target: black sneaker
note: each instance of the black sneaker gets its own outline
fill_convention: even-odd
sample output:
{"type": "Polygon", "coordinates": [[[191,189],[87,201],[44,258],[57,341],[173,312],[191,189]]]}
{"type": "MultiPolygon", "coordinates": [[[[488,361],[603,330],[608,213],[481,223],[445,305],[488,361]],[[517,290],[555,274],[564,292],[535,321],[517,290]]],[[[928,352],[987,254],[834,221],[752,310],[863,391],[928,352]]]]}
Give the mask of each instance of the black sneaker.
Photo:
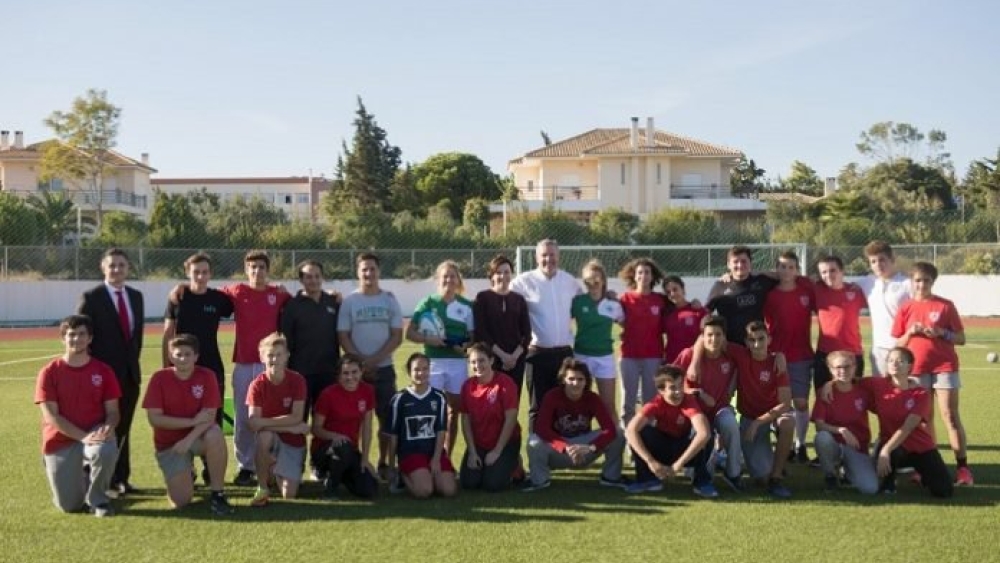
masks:
{"type": "Polygon", "coordinates": [[[632,483],[630,479],[626,477],[622,477],[618,479],[611,479],[604,477],[606,476],[601,475],[599,479],[599,483],[601,486],[618,488],[623,490],[628,488],[632,483]]]}
{"type": "Polygon", "coordinates": [[[797,446],[795,453],[795,462],[802,464],[809,464],[810,460],[808,456],[805,444],[797,446]]]}
{"type": "Polygon", "coordinates": [[[879,492],[888,495],[895,495],[897,491],[895,479],[885,479],[881,485],[879,492]]]}
{"type": "Polygon", "coordinates": [[[839,488],[839,481],[838,477],[834,475],[829,474],[824,477],[825,485],[825,492],[836,492],[839,488]]]}
{"type": "Polygon", "coordinates": [[[534,492],[544,489],[548,488],[551,484],[551,480],[547,480],[537,484],[529,481],[520,490],[527,493],[534,492]]]}
{"type": "Polygon", "coordinates": [[[745,490],[742,481],[741,476],[738,475],[734,477],[728,476],[724,471],[721,476],[723,482],[727,484],[734,492],[742,492],[745,490]]]}
{"type": "Polygon", "coordinates": [[[216,515],[222,516],[232,514],[235,510],[228,501],[224,493],[218,492],[212,492],[210,496],[210,501],[209,503],[211,512],[216,515]]]}
{"type": "Polygon", "coordinates": [[[244,487],[251,487],[256,485],[257,483],[254,472],[247,469],[240,469],[233,481],[233,485],[244,487]]]}

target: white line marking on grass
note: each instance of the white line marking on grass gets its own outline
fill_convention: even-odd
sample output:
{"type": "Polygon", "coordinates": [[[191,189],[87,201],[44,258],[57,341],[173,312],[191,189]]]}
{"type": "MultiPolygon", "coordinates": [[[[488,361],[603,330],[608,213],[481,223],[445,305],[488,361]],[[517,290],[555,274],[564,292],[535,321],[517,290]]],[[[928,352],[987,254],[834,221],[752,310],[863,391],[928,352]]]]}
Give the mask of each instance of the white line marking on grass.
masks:
{"type": "Polygon", "coordinates": [[[4,382],[25,381],[32,381],[38,379],[33,377],[18,377],[6,378],[0,377],[0,382],[4,382]]]}
{"type": "Polygon", "coordinates": [[[15,360],[0,362],[0,366],[4,366],[41,360],[44,359],[50,359],[56,356],[58,354],[51,354],[53,355],[39,356],[41,357],[26,358],[15,360]]]}

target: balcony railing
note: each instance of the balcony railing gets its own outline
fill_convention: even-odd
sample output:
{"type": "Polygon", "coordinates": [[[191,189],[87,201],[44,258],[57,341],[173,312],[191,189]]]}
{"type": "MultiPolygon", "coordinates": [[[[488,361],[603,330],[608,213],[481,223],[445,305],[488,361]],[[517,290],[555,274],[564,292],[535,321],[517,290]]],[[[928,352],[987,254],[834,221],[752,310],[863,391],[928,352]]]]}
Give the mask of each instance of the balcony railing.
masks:
{"type": "Polygon", "coordinates": [[[518,188],[521,201],[545,201],[549,202],[562,201],[587,200],[600,200],[600,192],[598,186],[519,186],[518,188]]]}
{"type": "MultiPolygon", "coordinates": [[[[118,205],[140,209],[146,209],[148,202],[147,196],[116,189],[114,190],[101,190],[99,194],[85,190],[52,191],[49,193],[62,194],[78,205],[82,206],[94,207],[99,200],[101,205],[118,205]]],[[[3,190],[24,198],[44,192],[48,190],[3,190]]]]}
{"type": "Polygon", "coordinates": [[[671,199],[727,199],[741,196],[732,193],[728,185],[709,184],[705,185],[675,184],[671,184],[671,199]]]}

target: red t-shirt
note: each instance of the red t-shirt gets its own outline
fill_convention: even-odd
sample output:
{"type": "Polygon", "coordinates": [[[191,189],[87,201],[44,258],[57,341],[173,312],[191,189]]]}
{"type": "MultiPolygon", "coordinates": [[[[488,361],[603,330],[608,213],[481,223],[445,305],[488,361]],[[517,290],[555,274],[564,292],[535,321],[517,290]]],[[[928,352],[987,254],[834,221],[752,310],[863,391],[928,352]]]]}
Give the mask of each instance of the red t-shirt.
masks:
{"type": "Polygon", "coordinates": [[[701,332],[700,322],[708,314],[708,310],[703,307],[694,307],[689,303],[682,307],[669,309],[667,313],[663,318],[664,324],[664,330],[667,340],[663,358],[666,363],[675,363],[677,357],[681,351],[694,345],[701,332]]]}
{"type": "MultiPolygon", "coordinates": [[[[374,388],[371,384],[361,381],[355,391],[349,391],[338,384],[327,387],[319,396],[314,407],[315,415],[325,417],[323,426],[325,430],[346,436],[356,448],[359,447],[359,437],[362,425],[366,414],[375,408],[375,393],[374,388]]],[[[312,450],[324,449],[330,443],[325,440],[313,439],[312,450]]]]}
{"type": "Polygon", "coordinates": [[[277,288],[271,286],[259,291],[244,283],[224,287],[222,291],[233,301],[235,324],[235,339],[233,357],[233,362],[245,364],[260,363],[259,344],[262,339],[277,330],[280,310],[290,296],[287,292],[279,292],[277,288]]]}
{"type": "Polygon", "coordinates": [[[860,328],[860,311],[868,307],[863,290],[853,283],[845,283],[841,289],[835,290],[822,283],[815,283],[814,288],[819,328],[819,337],[816,351],[827,353],[841,350],[845,350],[857,355],[863,352],[860,328]]]}
{"type": "MultiPolygon", "coordinates": [[[[274,418],[291,414],[294,402],[299,401],[305,402],[307,393],[305,378],[296,372],[286,369],[284,378],[281,383],[275,384],[267,377],[266,373],[259,374],[250,385],[246,402],[247,407],[261,407],[261,417],[268,418],[274,418]]],[[[283,442],[295,447],[304,447],[306,438],[302,435],[283,432],[278,432],[278,436],[283,442]]]]}
{"type": "MultiPolygon", "coordinates": [[[[34,402],[38,404],[45,402],[57,403],[59,415],[82,430],[89,431],[102,424],[106,420],[105,402],[120,398],[121,390],[113,370],[106,364],[94,358],[80,367],[69,366],[61,357],[48,362],[40,371],[36,383],[34,402]]],[[[51,454],[77,441],[59,432],[55,426],[45,423],[43,418],[42,427],[42,450],[44,454],[51,454]]]]}
{"type": "Polygon", "coordinates": [[[663,318],[666,308],[666,301],[664,296],[658,293],[642,294],[638,292],[630,291],[625,293],[619,298],[624,314],[624,320],[622,333],[621,356],[625,358],[661,358],[663,354],[663,318]]]}
{"type": "MultiPolygon", "coordinates": [[[[715,400],[715,406],[710,408],[698,399],[702,410],[710,419],[714,419],[717,412],[731,403],[731,390],[737,370],[735,362],[725,355],[715,358],[710,358],[707,354],[703,354],[701,365],[701,383],[696,383],[686,378],[685,383],[686,390],[701,389],[715,400]]],[[[692,348],[687,348],[680,353],[677,358],[677,365],[686,370],[691,364],[693,353],[692,348]]]]}
{"type": "Polygon", "coordinates": [[[697,415],[703,413],[697,398],[686,394],[679,405],[672,405],[665,400],[662,395],[659,394],[641,408],[640,415],[645,418],[651,419],[658,430],[675,438],[684,438],[690,435],[692,424],[691,420],[697,415]]]}
{"type": "Polygon", "coordinates": [[[593,420],[597,419],[601,432],[591,443],[599,450],[602,450],[615,439],[617,431],[615,423],[600,397],[590,390],[585,390],[581,398],[575,401],[570,400],[562,387],[557,387],[546,394],[540,407],[534,428],[537,435],[559,452],[563,452],[568,444],[565,439],[591,433],[593,420]]]}
{"type": "MultiPolygon", "coordinates": [[[[912,325],[919,323],[928,328],[941,328],[956,332],[964,331],[962,322],[953,303],[947,299],[932,295],[929,299],[919,301],[912,299],[900,306],[894,321],[892,336],[898,338],[904,335],[912,325]]],[[[907,346],[914,355],[913,374],[933,374],[959,371],[959,360],[953,343],[943,338],[931,338],[921,335],[913,335],[909,340],[907,346]]]]}
{"type": "MultiPolygon", "coordinates": [[[[870,405],[870,394],[855,384],[848,392],[839,392],[834,384],[832,401],[828,403],[822,400],[816,400],[810,417],[813,422],[822,421],[832,426],[845,427],[855,436],[859,443],[859,451],[867,452],[871,437],[868,416],[870,405]]],[[[844,443],[843,437],[837,432],[832,435],[838,443],[844,443]]]]}
{"type": "Polygon", "coordinates": [[[815,302],[814,290],[810,281],[804,279],[804,283],[798,283],[792,290],[784,291],[779,286],[768,293],[764,307],[764,319],[772,339],[770,347],[771,352],[782,352],[788,362],[799,362],[813,359],[814,355],[811,340],[812,318],[815,302]]]}
{"type": "Polygon", "coordinates": [[[748,349],[742,346],[730,343],[727,348],[727,354],[736,361],[738,374],[737,385],[737,409],[744,416],[756,418],[764,414],[779,403],[778,390],[782,387],[790,387],[788,373],[778,371],[775,361],[775,354],[769,353],[764,360],[755,360],[748,349]]]}
{"type": "Polygon", "coordinates": [[[869,395],[872,410],[876,413],[879,421],[879,440],[884,445],[902,425],[910,414],[918,414],[922,421],[910,434],[901,446],[911,453],[921,453],[936,449],[936,444],[928,426],[931,422],[931,395],[925,388],[916,385],[905,390],[898,389],[890,378],[875,377],[862,379],[859,384],[869,395]]]}
{"type": "MultiPolygon", "coordinates": [[[[154,373],[149,383],[142,405],[143,409],[160,409],[165,416],[184,418],[193,418],[204,409],[221,409],[221,400],[217,381],[213,370],[200,366],[195,366],[192,375],[184,380],[177,377],[173,368],[162,369],[154,373]]],[[[170,448],[190,433],[191,428],[172,429],[153,427],[154,444],[157,451],[162,451],[170,448]]]]}
{"type": "MultiPolygon", "coordinates": [[[[510,377],[500,372],[495,372],[489,384],[482,384],[479,377],[471,377],[464,382],[461,391],[460,412],[469,417],[476,449],[481,450],[479,455],[485,455],[485,451],[491,450],[496,446],[504,423],[506,411],[518,408],[519,398],[516,387],[510,377]]],[[[516,424],[510,440],[519,440],[519,428],[516,424]]]]}

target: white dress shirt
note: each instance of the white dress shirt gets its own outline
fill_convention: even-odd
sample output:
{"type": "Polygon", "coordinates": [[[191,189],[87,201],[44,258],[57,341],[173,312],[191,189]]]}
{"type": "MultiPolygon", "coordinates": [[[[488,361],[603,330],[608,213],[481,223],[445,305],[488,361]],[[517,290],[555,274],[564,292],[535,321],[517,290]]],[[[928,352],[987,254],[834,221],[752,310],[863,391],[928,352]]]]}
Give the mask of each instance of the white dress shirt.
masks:
{"type": "Polygon", "coordinates": [[[512,283],[510,288],[524,297],[527,303],[532,333],[531,345],[548,348],[572,346],[574,338],[571,328],[571,308],[573,298],[583,291],[581,286],[573,276],[559,269],[552,278],[547,277],[539,269],[520,274],[512,283]]]}
{"type": "Polygon", "coordinates": [[[130,331],[134,329],[135,325],[134,316],[131,305],[128,292],[124,285],[119,289],[104,281],[105,286],[108,291],[117,312],[118,308],[118,292],[120,291],[126,308],[129,321],[129,327],[130,331]]]}

